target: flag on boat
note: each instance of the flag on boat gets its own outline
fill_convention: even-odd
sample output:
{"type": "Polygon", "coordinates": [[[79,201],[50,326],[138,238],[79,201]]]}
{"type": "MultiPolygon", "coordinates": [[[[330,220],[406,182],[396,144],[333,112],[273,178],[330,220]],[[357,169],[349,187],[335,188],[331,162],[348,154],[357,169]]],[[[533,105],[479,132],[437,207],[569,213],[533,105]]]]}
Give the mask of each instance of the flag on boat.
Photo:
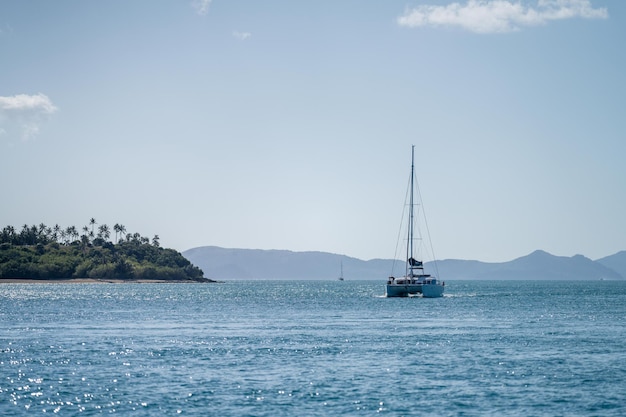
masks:
{"type": "Polygon", "coordinates": [[[408,261],[410,265],[411,266],[415,267],[419,267],[423,266],[423,263],[421,261],[417,261],[417,260],[411,257],[408,261]]]}

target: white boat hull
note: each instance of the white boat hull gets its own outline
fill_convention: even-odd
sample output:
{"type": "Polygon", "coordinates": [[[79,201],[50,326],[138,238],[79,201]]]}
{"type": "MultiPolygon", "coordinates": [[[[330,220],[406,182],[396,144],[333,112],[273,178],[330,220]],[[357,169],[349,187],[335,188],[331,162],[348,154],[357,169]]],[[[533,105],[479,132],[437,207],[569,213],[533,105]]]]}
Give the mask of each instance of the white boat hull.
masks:
{"type": "Polygon", "coordinates": [[[433,298],[442,297],[444,292],[444,285],[436,283],[437,284],[423,284],[422,287],[422,296],[426,298],[433,298]]]}
{"type": "Polygon", "coordinates": [[[424,282],[422,281],[414,283],[399,284],[394,282],[392,283],[387,283],[386,288],[386,297],[406,297],[413,295],[422,294],[422,297],[429,298],[435,298],[442,297],[444,292],[444,284],[432,279],[436,282],[424,282]]]}
{"type": "Polygon", "coordinates": [[[422,284],[387,284],[386,289],[386,297],[406,297],[410,295],[421,294],[422,292],[422,284]]]}

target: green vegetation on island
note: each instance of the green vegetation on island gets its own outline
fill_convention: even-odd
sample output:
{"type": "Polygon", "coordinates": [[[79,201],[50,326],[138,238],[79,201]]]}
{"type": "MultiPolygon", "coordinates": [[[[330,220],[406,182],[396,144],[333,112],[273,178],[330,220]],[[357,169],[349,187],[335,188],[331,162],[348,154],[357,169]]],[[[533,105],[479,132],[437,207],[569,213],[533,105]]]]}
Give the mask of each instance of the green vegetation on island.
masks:
{"type": "Polygon", "coordinates": [[[111,229],[105,224],[100,225],[92,218],[87,226],[82,227],[82,233],[74,226],[62,228],[58,225],[50,228],[44,224],[29,226],[25,224],[19,232],[12,226],[5,226],[0,233],[0,279],[13,278],[43,280],[55,280],[77,278],[136,281],[143,280],[211,282],[204,275],[201,269],[193,265],[177,251],[160,247],[158,234],[151,240],[136,233],[128,233],[123,225],[116,224],[113,228],[115,235],[115,244],[111,240],[111,229]]]}

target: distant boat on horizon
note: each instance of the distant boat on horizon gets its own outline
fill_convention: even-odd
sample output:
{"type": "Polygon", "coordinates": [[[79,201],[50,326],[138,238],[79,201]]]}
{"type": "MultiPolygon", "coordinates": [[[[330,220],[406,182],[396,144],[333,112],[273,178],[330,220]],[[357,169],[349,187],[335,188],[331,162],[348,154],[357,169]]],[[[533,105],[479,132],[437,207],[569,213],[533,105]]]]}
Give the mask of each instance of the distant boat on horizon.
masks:
{"type": "Polygon", "coordinates": [[[340,265],[340,275],[338,279],[340,281],[344,281],[343,272],[343,264],[341,260],[340,265]]]}
{"type": "Polygon", "coordinates": [[[414,234],[414,209],[415,203],[414,190],[416,183],[415,179],[414,158],[414,150],[415,146],[413,144],[412,149],[412,155],[410,185],[410,197],[408,219],[407,252],[406,256],[405,275],[401,277],[397,278],[390,276],[387,281],[386,286],[386,297],[405,297],[412,295],[420,294],[424,297],[429,298],[443,297],[445,283],[441,282],[437,278],[425,273],[423,261],[415,259],[413,252],[414,234]]]}

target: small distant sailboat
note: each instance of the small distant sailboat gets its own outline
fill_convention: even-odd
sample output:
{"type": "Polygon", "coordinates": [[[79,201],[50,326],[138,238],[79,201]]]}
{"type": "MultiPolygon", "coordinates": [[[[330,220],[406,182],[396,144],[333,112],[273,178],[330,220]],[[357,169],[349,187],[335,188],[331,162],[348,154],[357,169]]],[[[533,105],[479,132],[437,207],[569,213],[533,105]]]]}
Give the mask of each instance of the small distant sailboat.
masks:
{"type": "Polygon", "coordinates": [[[340,281],[344,281],[343,272],[343,264],[341,260],[340,267],[340,275],[338,279],[340,281]]]}
{"type": "Polygon", "coordinates": [[[415,146],[412,146],[411,179],[410,177],[410,197],[408,222],[407,251],[405,272],[404,276],[397,278],[390,276],[387,281],[386,288],[386,297],[406,297],[410,295],[422,294],[423,297],[431,298],[442,297],[445,283],[438,280],[437,278],[425,273],[423,262],[414,258],[413,252],[414,232],[414,208],[415,204],[414,197],[415,180],[414,165],[414,150],[415,146]]]}

